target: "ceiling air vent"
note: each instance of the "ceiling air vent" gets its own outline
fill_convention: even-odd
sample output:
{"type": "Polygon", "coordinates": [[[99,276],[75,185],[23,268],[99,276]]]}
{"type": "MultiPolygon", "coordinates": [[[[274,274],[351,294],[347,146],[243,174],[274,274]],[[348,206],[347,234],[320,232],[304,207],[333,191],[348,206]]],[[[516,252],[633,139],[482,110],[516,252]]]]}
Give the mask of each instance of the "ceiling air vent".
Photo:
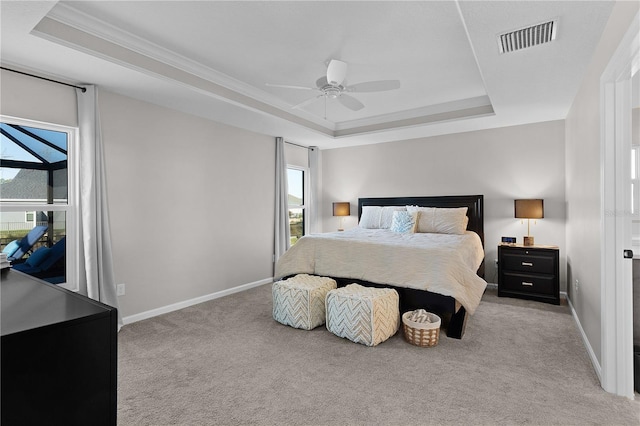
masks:
{"type": "Polygon", "coordinates": [[[498,42],[500,53],[506,53],[524,49],[549,42],[555,39],[557,27],[557,20],[558,19],[523,28],[498,35],[498,42]]]}

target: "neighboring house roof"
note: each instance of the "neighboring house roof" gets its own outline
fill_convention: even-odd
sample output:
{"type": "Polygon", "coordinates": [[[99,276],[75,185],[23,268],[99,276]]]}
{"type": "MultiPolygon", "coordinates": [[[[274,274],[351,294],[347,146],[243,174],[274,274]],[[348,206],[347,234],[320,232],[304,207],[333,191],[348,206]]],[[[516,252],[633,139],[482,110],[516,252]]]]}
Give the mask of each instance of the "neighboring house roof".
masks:
{"type": "MultiPolygon", "coordinates": [[[[13,199],[47,200],[47,171],[37,170],[21,169],[12,180],[0,184],[0,199],[13,199]]],[[[61,185],[54,186],[54,199],[67,199],[67,193],[66,170],[54,171],[54,181],[58,174],[60,177],[61,185]]]]}
{"type": "Polygon", "coordinates": [[[288,204],[291,205],[301,205],[302,203],[302,199],[298,197],[288,194],[288,204]]]}

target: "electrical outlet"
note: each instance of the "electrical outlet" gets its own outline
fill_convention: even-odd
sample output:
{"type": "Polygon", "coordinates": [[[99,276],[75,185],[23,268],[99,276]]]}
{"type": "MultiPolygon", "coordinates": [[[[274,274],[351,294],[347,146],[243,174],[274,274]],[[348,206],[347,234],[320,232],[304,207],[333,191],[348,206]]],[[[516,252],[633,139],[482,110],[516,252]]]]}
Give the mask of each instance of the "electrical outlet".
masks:
{"type": "Polygon", "coordinates": [[[498,259],[496,258],[494,261],[495,263],[496,268],[498,265],[498,259]]]}
{"type": "Polygon", "coordinates": [[[121,296],[125,295],[125,284],[123,283],[116,285],[116,294],[117,296],[121,296]]]}
{"type": "Polygon", "coordinates": [[[574,285],[574,289],[576,293],[577,294],[579,287],[579,281],[580,280],[576,279],[574,285]]]}

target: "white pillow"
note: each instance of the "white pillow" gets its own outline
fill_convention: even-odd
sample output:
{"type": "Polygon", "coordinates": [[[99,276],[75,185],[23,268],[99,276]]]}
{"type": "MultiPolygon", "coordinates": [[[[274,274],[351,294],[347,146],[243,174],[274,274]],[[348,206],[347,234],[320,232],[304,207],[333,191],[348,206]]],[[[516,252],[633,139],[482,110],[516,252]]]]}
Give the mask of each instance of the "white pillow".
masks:
{"type": "Polygon", "coordinates": [[[391,226],[394,211],[406,211],[406,207],[402,206],[362,206],[362,214],[360,220],[360,227],[368,229],[389,229],[391,226]]]}
{"type": "Polygon", "coordinates": [[[468,223],[468,219],[466,215],[468,207],[452,208],[439,208],[429,207],[407,206],[407,211],[412,212],[420,212],[418,219],[416,232],[423,233],[464,234],[468,223]]]}
{"type": "Polygon", "coordinates": [[[434,222],[434,226],[437,230],[438,233],[453,234],[464,234],[466,230],[466,226],[468,221],[466,214],[468,209],[466,206],[461,208],[437,208],[435,213],[434,222]]]}
{"type": "Polygon", "coordinates": [[[392,224],[390,228],[391,231],[399,233],[414,233],[415,231],[417,220],[419,213],[415,212],[410,214],[408,211],[394,211],[392,218],[392,224]]]}
{"type": "Polygon", "coordinates": [[[382,211],[382,207],[378,206],[363,206],[359,224],[360,228],[371,229],[379,229],[380,225],[380,220],[382,211]]]}
{"type": "Polygon", "coordinates": [[[419,216],[417,220],[416,228],[415,232],[422,233],[435,232],[433,225],[433,220],[435,212],[435,208],[430,207],[407,206],[407,211],[411,213],[419,213],[419,216]]]}

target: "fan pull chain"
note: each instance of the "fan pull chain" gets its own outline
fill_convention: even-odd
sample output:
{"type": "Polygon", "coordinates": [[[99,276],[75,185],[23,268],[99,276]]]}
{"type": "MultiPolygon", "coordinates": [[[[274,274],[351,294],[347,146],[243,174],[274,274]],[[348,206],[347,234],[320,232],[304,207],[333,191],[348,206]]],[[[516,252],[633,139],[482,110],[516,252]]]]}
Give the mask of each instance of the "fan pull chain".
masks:
{"type": "Polygon", "coordinates": [[[324,119],[327,120],[327,96],[324,96],[324,101],[325,99],[324,106],[324,119]]]}

